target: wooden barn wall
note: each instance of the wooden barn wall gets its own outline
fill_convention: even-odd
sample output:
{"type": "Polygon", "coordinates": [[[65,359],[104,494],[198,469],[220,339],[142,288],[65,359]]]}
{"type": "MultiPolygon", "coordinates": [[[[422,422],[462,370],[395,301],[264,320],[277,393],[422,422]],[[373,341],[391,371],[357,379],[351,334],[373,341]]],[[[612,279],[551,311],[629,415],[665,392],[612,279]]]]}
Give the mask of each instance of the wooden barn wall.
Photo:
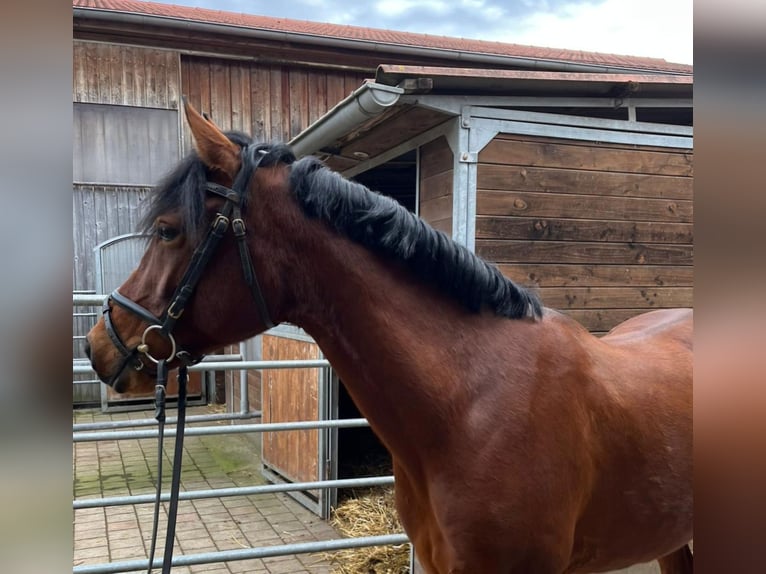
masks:
{"type": "MultiPolygon", "coordinates": [[[[270,369],[262,372],[263,423],[317,420],[319,415],[319,369],[270,369]]],[[[262,434],[262,460],[266,466],[292,481],[318,481],[319,430],[283,431],[262,434]]],[[[306,360],[319,358],[319,349],[315,343],[269,335],[263,335],[263,360],[306,360]]]]}
{"type": "MultiPolygon", "coordinates": [[[[125,187],[79,184],[73,184],[73,286],[75,290],[95,290],[96,286],[94,247],[100,243],[115,236],[134,232],[144,211],[150,191],[148,187],[125,187]]],[[[73,317],[73,358],[84,358],[84,336],[94,324],[100,314],[100,306],[95,307],[76,307],[73,311],[79,314],[93,313],[97,315],[83,315],[73,317]]],[[[100,404],[100,383],[74,385],[73,400],[75,404],[100,404]]],[[[90,375],[75,376],[76,381],[90,379],[90,375]]]]}
{"type": "MultiPolygon", "coordinates": [[[[102,104],[140,108],[178,109],[180,98],[180,58],[176,51],[74,40],[73,45],[73,102],[84,104],[102,104]]],[[[124,185],[129,182],[95,181],[76,181],[74,185],[73,202],[74,288],[78,290],[95,289],[93,248],[100,242],[121,234],[134,232],[145,205],[150,185],[156,182],[147,180],[138,185],[124,185]]],[[[128,143],[113,150],[112,154],[126,157],[97,157],[92,160],[114,167],[110,170],[103,169],[94,173],[106,174],[103,179],[109,179],[108,173],[139,172],[140,166],[128,165],[135,153],[147,153],[138,148],[133,155],[122,150],[133,143],[128,143]],[[126,162],[126,166],[117,166],[120,161],[126,162]]],[[[120,134],[104,134],[106,140],[111,135],[117,142],[120,134]]],[[[93,145],[82,149],[91,156],[93,145]]],[[[75,125],[75,138],[80,132],[80,125],[75,125]]],[[[120,108],[120,113],[129,115],[131,111],[120,108]]],[[[74,158],[84,162],[89,158],[74,158]]]]}
{"type": "Polygon", "coordinates": [[[419,173],[419,216],[436,228],[451,236],[452,230],[453,202],[453,153],[444,136],[424,145],[420,148],[419,173]]]}
{"type": "MultiPolygon", "coordinates": [[[[244,131],[262,142],[286,142],[298,134],[362,84],[365,76],[359,73],[312,69],[276,64],[272,65],[231,60],[183,56],[181,62],[182,92],[196,109],[206,112],[220,128],[244,131]]],[[[184,127],[184,150],[190,149],[190,135],[184,127]]]]}
{"type": "Polygon", "coordinates": [[[96,288],[95,271],[95,260],[93,248],[101,242],[119,235],[135,232],[148,203],[150,187],[124,187],[97,185],[74,184],[73,189],[74,199],[73,203],[74,285],[77,290],[91,290],[96,288]]]}
{"type": "Polygon", "coordinates": [[[566,312],[593,332],[604,333],[620,322],[645,310],[692,305],[693,263],[693,177],[692,152],[688,150],[645,147],[536,138],[503,134],[496,137],[480,154],[477,175],[476,253],[499,265],[504,274],[521,283],[537,287],[545,305],[566,312]]]}
{"type": "Polygon", "coordinates": [[[78,102],[172,109],[178,109],[180,98],[180,61],[178,51],[91,42],[75,40],[73,56],[73,101],[78,102]]]}

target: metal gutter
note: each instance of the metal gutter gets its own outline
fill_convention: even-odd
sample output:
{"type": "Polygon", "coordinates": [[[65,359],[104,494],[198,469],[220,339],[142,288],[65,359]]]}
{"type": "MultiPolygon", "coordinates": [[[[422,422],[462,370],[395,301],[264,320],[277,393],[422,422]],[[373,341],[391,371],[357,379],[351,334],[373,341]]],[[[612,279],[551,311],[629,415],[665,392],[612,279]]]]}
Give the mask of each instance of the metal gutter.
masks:
{"type": "Polygon", "coordinates": [[[611,73],[633,73],[640,71],[664,75],[668,74],[677,75],[678,71],[666,71],[649,68],[577,63],[563,61],[491,54],[431,47],[411,46],[368,40],[331,37],[302,33],[260,29],[234,25],[195,21],[172,17],[87,8],[74,7],[72,19],[77,20],[135,25],[144,28],[155,26],[164,26],[180,32],[186,32],[188,39],[199,40],[197,34],[206,33],[236,35],[246,38],[279,42],[291,42],[353,50],[366,50],[386,54],[401,55],[430,58],[441,58],[462,62],[498,66],[518,66],[526,69],[580,72],[611,73]]]}
{"type": "Polygon", "coordinates": [[[363,84],[321,117],[288,142],[297,156],[304,156],[315,152],[344,135],[364,121],[376,116],[397,103],[404,90],[400,88],[371,82],[363,84]]]}

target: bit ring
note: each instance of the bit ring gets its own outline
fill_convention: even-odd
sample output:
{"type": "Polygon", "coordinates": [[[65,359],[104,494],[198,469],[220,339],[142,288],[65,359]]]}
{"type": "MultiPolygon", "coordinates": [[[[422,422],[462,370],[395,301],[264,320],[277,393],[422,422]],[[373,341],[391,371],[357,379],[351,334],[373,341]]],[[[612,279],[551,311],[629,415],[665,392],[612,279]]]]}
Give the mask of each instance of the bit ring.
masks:
{"type": "MultiPolygon", "coordinates": [[[[153,357],[149,352],[149,347],[146,341],[147,334],[153,330],[162,330],[162,325],[152,325],[146,328],[142,336],[141,343],[137,348],[137,351],[143,354],[151,361],[157,365],[161,361],[153,357]]],[[[171,343],[171,351],[168,357],[165,361],[168,362],[172,360],[176,355],[176,349],[177,351],[176,343],[171,333],[163,333],[171,343]]]]}

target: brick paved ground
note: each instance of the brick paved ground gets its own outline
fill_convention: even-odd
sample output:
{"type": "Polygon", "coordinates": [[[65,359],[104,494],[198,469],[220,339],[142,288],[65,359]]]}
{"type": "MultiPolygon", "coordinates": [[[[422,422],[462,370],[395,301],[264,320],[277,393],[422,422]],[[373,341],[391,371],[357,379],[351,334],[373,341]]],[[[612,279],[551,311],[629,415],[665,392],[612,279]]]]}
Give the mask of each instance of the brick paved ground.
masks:
{"type": "MultiPolygon", "coordinates": [[[[179,506],[174,555],[178,555],[339,538],[334,529],[283,494],[180,501],[179,506]]],[[[156,439],[73,443],[73,494],[76,499],[95,498],[153,493],[157,454],[156,439]]],[[[153,504],[76,510],[74,514],[74,566],[128,560],[146,560],[150,542],[153,504]]],[[[192,490],[254,485],[265,482],[260,474],[257,434],[186,437],[181,490],[192,490]]],[[[180,574],[203,572],[210,574],[239,573],[267,574],[327,573],[331,571],[329,564],[316,554],[192,566],[173,569],[180,574]]],[[[80,423],[153,417],[153,411],[102,414],[99,410],[74,410],[74,422],[80,423]]],[[[163,485],[169,485],[173,440],[166,438],[163,485]]],[[[161,513],[159,541],[156,556],[161,557],[167,504],[161,513]]],[[[189,408],[189,415],[211,411],[208,407],[189,408]]]]}

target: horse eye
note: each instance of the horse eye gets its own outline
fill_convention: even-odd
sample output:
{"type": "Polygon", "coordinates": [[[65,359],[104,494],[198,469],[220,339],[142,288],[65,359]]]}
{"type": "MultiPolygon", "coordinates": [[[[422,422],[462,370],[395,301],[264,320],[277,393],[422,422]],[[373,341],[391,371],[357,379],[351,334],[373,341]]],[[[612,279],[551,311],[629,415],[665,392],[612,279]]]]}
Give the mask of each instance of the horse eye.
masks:
{"type": "Polygon", "coordinates": [[[176,238],[179,234],[178,230],[174,228],[166,226],[159,226],[156,231],[158,237],[164,241],[171,241],[176,238]]]}

